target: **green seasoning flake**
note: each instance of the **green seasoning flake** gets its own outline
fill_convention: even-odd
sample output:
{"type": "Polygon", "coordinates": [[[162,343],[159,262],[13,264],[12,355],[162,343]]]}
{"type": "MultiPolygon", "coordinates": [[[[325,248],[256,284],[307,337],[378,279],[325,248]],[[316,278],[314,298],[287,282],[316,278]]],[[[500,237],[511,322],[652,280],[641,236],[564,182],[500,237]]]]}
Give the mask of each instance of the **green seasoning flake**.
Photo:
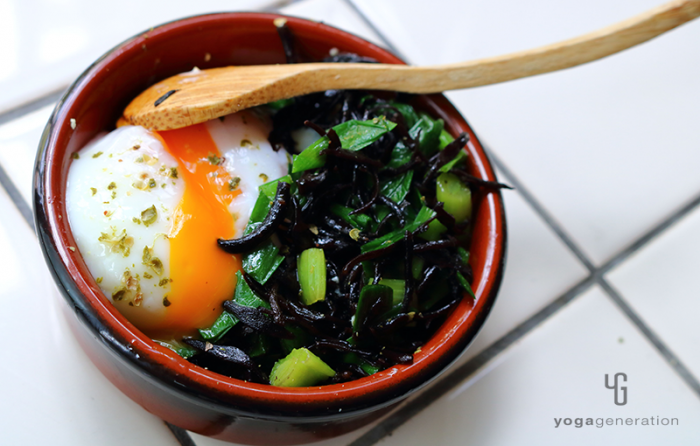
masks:
{"type": "Polygon", "coordinates": [[[156,222],[157,218],[157,211],[154,204],[152,206],[145,210],[141,212],[141,220],[146,227],[156,222]]]}
{"type": "Polygon", "coordinates": [[[80,157],[78,152],[74,152],[72,155],[72,158],[76,160],[80,158],[80,157]]]}
{"type": "Polygon", "coordinates": [[[130,253],[130,249],[134,243],[133,237],[128,236],[126,230],[122,230],[121,234],[117,234],[115,229],[113,228],[111,236],[105,233],[102,233],[98,240],[109,248],[110,252],[122,254],[124,257],[128,257],[130,253]]]}
{"type": "Polygon", "coordinates": [[[158,276],[162,275],[164,271],[164,267],[162,261],[158,258],[153,256],[153,249],[145,245],[143,252],[142,259],[142,263],[147,266],[151,268],[158,276]]]}
{"type": "Polygon", "coordinates": [[[150,188],[154,188],[158,185],[157,184],[155,180],[155,179],[151,178],[148,183],[148,187],[150,188]]]}
{"type": "Polygon", "coordinates": [[[115,182],[111,182],[108,186],[108,190],[111,190],[116,189],[117,186],[115,182]]]}
{"type": "Polygon", "coordinates": [[[210,152],[207,158],[209,162],[213,165],[217,165],[221,164],[223,160],[219,157],[216,155],[210,152]]]}
{"type": "Polygon", "coordinates": [[[178,172],[177,167],[172,167],[170,170],[170,177],[176,179],[178,178],[178,172]]]}
{"type": "Polygon", "coordinates": [[[274,386],[283,387],[306,387],[316,385],[335,375],[335,371],[332,369],[323,361],[306,348],[295,349],[284,358],[276,362],[270,374],[270,384],[274,386]]]}
{"type": "Polygon", "coordinates": [[[237,189],[239,184],[241,180],[240,177],[233,177],[229,182],[229,190],[233,191],[233,190],[237,189]]]}
{"type": "Polygon", "coordinates": [[[93,187],[90,188],[90,189],[92,193],[92,197],[93,196],[97,193],[97,189],[93,187]]]}
{"type": "Polygon", "coordinates": [[[103,152],[102,151],[98,151],[98,152],[92,155],[92,158],[97,158],[103,154],[103,152]]]}

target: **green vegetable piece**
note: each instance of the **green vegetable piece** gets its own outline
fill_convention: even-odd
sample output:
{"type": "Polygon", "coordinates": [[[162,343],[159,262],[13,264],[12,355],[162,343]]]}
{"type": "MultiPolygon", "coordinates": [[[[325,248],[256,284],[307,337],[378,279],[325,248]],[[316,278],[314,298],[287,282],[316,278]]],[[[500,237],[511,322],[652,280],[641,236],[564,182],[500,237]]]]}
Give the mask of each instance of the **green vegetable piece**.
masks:
{"type": "Polygon", "coordinates": [[[437,220],[433,220],[428,226],[428,229],[418,236],[428,241],[433,241],[438,240],[441,236],[447,229],[444,225],[437,220]]]}
{"type": "Polygon", "coordinates": [[[457,251],[460,257],[460,259],[463,265],[466,266],[469,264],[469,258],[470,254],[469,251],[465,250],[463,247],[459,246],[458,248],[457,246],[457,251]]]}
{"type": "Polygon", "coordinates": [[[410,105],[398,102],[391,101],[390,104],[400,112],[403,116],[406,123],[407,128],[412,128],[416,123],[420,119],[414,108],[410,105]]]}
{"type": "Polygon", "coordinates": [[[444,209],[454,217],[457,222],[461,222],[470,217],[472,209],[471,190],[454,175],[449,173],[443,173],[437,177],[436,187],[436,197],[438,201],[444,203],[444,209]]]}
{"type": "Polygon", "coordinates": [[[343,356],[343,361],[350,364],[354,364],[359,366],[367,375],[371,375],[378,372],[380,369],[379,367],[372,365],[358,356],[356,353],[348,353],[343,356]]]}
{"type": "MultiPolygon", "coordinates": [[[[239,270],[236,274],[236,287],[234,291],[234,296],[233,300],[240,305],[252,307],[256,308],[261,307],[270,308],[269,304],[258,297],[252,290],[242,276],[239,270]]],[[[210,327],[198,330],[200,334],[205,340],[216,341],[224,335],[234,326],[239,322],[235,316],[225,311],[224,311],[210,327]]]]}
{"type": "Polygon", "coordinates": [[[277,361],[273,367],[270,376],[270,384],[274,386],[283,387],[306,387],[318,384],[335,375],[335,371],[318,357],[305,348],[293,349],[285,358],[277,361]]]}
{"type": "Polygon", "coordinates": [[[252,336],[250,349],[248,353],[250,357],[258,357],[269,353],[272,349],[272,345],[271,341],[269,337],[262,334],[256,333],[252,335],[252,336]]]}
{"type": "Polygon", "coordinates": [[[265,284],[279,266],[284,260],[284,256],[279,255],[279,249],[272,241],[268,240],[260,244],[255,250],[248,253],[243,256],[242,265],[243,269],[260,284],[265,284]]]}
{"type": "Polygon", "coordinates": [[[297,262],[297,270],[298,278],[301,289],[301,300],[305,305],[309,305],[325,299],[326,289],[326,266],[325,255],[323,249],[317,248],[311,248],[303,251],[299,256],[297,262]]]}
{"type": "Polygon", "coordinates": [[[380,193],[389,198],[397,204],[401,203],[409,193],[414,172],[411,170],[380,184],[380,193]]]}
{"type": "MultiPolygon", "coordinates": [[[[250,275],[259,283],[265,284],[279,266],[284,260],[283,256],[279,255],[279,250],[271,240],[267,240],[258,245],[253,251],[246,253],[243,257],[242,264],[244,271],[250,275]]],[[[260,186],[258,198],[251,213],[249,221],[244,232],[244,235],[250,234],[261,224],[269,212],[276,193],[277,183],[280,181],[291,183],[292,178],[288,175],[260,186]]]]}
{"type": "Polygon", "coordinates": [[[178,341],[167,342],[156,340],[153,341],[157,343],[162,346],[170,349],[185,359],[189,359],[198,353],[198,351],[192,347],[188,345],[177,342],[178,341]]]}
{"type": "MultiPolygon", "coordinates": [[[[259,193],[264,194],[270,201],[275,199],[277,188],[277,184],[281,181],[285,182],[289,184],[293,184],[293,181],[291,175],[287,175],[282,177],[268,182],[264,184],[259,187],[259,193]]],[[[268,211],[270,206],[268,204],[268,211]]],[[[260,221],[265,218],[263,217],[260,221]]],[[[267,215],[267,212],[264,214],[267,215]]]]}
{"type": "Polygon", "coordinates": [[[404,298],[405,290],[405,280],[393,279],[389,279],[381,278],[377,284],[387,286],[392,289],[392,307],[402,303],[404,298]]]}
{"type": "Polygon", "coordinates": [[[362,253],[363,253],[387,247],[400,240],[403,239],[406,230],[413,232],[422,225],[435,216],[435,211],[423,206],[418,213],[413,221],[407,224],[402,228],[388,233],[363,245],[361,248],[362,253]]]}
{"type": "Polygon", "coordinates": [[[439,150],[443,150],[448,144],[454,141],[454,139],[451,134],[444,129],[440,132],[439,141],[439,150]]]}
{"type": "Polygon", "coordinates": [[[468,156],[466,152],[462,150],[450,161],[448,162],[439,169],[440,172],[449,172],[453,167],[467,158],[468,156]]]}
{"type": "MultiPolygon", "coordinates": [[[[397,125],[391,121],[387,121],[385,117],[381,117],[366,121],[350,120],[333,127],[339,138],[343,149],[354,151],[358,151],[369,145],[394,128],[397,125]]],[[[295,173],[323,166],[325,163],[325,156],[319,154],[329,146],[330,141],[328,137],[324,136],[308,147],[300,154],[294,157],[292,173],[295,173]]]]}
{"type": "Polygon", "coordinates": [[[238,322],[237,318],[224,310],[219,316],[215,322],[209,328],[203,329],[199,329],[200,336],[205,340],[213,342],[217,341],[233,327],[238,322]]]}
{"type": "Polygon", "coordinates": [[[361,214],[350,215],[352,209],[341,205],[336,203],[332,203],[330,207],[331,212],[338,216],[348,223],[354,227],[362,230],[366,230],[370,229],[373,222],[372,218],[365,214],[359,213],[361,214]]]}
{"type": "Polygon", "coordinates": [[[294,103],[294,99],[292,98],[288,98],[286,99],[281,99],[276,101],[270,102],[266,104],[270,109],[277,111],[290,105],[294,103]]]}
{"type": "Polygon", "coordinates": [[[333,128],[338,135],[343,149],[354,151],[360,150],[368,146],[393,129],[397,125],[387,119],[383,116],[369,120],[363,121],[352,120],[341,123],[333,128]]]}
{"type": "Polygon", "coordinates": [[[420,150],[426,155],[430,156],[438,150],[440,139],[440,135],[444,127],[444,122],[440,119],[434,120],[424,113],[420,119],[409,131],[412,138],[418,138],[420,150]]]}
{"type": "Polygon", "coordinates": [[[386,166],[389,168],[398,168],[410,161],[412,156],[412,150],[406,146],[403,142],[399,141],[395,146],[392,151],[391,157],[389,161],[386,166]]]}
{"type": "Polygon", "coordinates": [[[412,275],[414,279],[418,279],[422,274],[425,261],[422,257],[420,257],[414,256],[412,262],[412,275]]]}
{"type": "Polygon", "coordinates": [[[290,353],[294,349],[301,348],[314,342],[314,339],[307,331],[300,327],[295,325],[287,324],[284,328],[294,335],[294,338],[288,339],[280,339],[280,344],[285,353],[290,353]]]}
{"type": "Polygon", "coordinates": [[[470,285],[464,276],[459,272],[456,272],[458,280],[461,285],[470,296],[475,299],[476,298],[470,285]]]}
{"type": "Polygon", "coordinates": [[[365,285],[361,290],[355,315],[352,319],[353,332],[358,332],[364,325],[369,320],[377,316],[384,314],[392,308],[393,296],[393,290],[389,286],[381,285],[365,285]]]}
{"type": "Polygon", "coordinates": [[[382,278],[377,284],[387,286],[392,289],[392,298],[391,309],[382,315],[382,319],[388,319],[395,316],[401,312],[405,291],[405,280],[393,279],[386,279],[382,278]]]}

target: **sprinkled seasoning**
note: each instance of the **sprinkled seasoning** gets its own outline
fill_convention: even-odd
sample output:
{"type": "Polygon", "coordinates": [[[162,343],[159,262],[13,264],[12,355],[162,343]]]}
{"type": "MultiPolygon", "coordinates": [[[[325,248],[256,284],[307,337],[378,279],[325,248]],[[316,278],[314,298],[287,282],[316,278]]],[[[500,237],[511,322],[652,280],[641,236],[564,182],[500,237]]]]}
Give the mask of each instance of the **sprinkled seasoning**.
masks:
{"type": "Polygon", "coordinates": [[[112,190],[116,188],[117,186],[115,182],[111,182],[108,186],[108,190],[112,190]]]}
{"type": "Polygon", "coordinates": [[[143,275],[144,278],[149,279],[153,278],[153,277],[150,273],[146,272],[144,272],[143,275]]]}
{"type": "Polygon", "coordinates": [[[80,158],[79,154],[78,152],[74,152],[72,155],[72,159],[75,159],[76,160],[80,158]]]}
{"type": "Polygon", "coordinates": [[[147,227],[152,224],[156,222],[157,218],[157,211],[155,205],[152,205],[152,206],[141,212],[141,219],[144,225],[147,227]]]}
{"type": "Polygon", "coordinates": [[[251,145],[253,145],[251,141],[247,139],[243,139],[241,142],[241,147],[253,146],[251,145]]]}
{"type": "Polygon", "coordinates": [[[166,278],[164,278],[159,281],[158,285],[162,287],[163,286],[167,285],[169,282],[170,281],[166,278]]]}
{"type": "Polygon", "coordinates": [[[151,178],[148,183],[148,187],[151,188],[155,188],[157,185],[156,181],[152,178],[151,178]]]}
{"type": "Polygon", "coordinates": [[[164,268],[163,264],[159,258],[153,256],[153,249],[145,245],[143,252],[142,259],[142,263],[147,266],[151,268],[159,277],[164,273],[164,268]]]}
{"type": "Polygon", "coordinates": [[[264,181],[262,182],[267,182],[268,180],[268,176],[266,174],[262,173],[258,175],[260,176],[259,177],[264,181]]]}
{"type": "Polygon", "coordinates": [[[140,225],[141,224],[141,220],[136,217],[134,217],[133,216],[132,221],[135,223],[140,225]]]}
{"type": "Polygon", "coordinates": [[[96,279],[96,283],[99,284],[101,284],[103,280],[103,277],[97,277],[96,279]]]}
{"type": "Polygon", "coordinates": [[[177,167],[173,167],[171,168],[170,169],[170,177],[176,179],[178,178],[178,172],[177,167]]]}
{"type": "Polygon", "coordinates": [[[167,294],[163,299],[163,306],[168,307],[172,304],[171,303],[168,299],[168,298],[167,294]]]}
{"type": "Polygon", "coordinates": [[[240,177],[233,177],[229,182],[229,190],[233,191],[233,190],[237,189],[238,186],[241,180],[240,177]]]}
{"type": "Polygon", "coordinates": [[[117,234],[116,228],[112,227],[112,235],[101,233],[101,236],[97,240],[108,247],[111,253],[116,253],[121,254],[127,258],[130,254],[130,250],[134,243],[133,237],[128,236],[125,229],[119,234],[117,234]]]}
{"type": "Polygon", "coordinates": [[[90,188],[90,189],[92,193],[92,197],[93,196],[97,193],[97,189],[93,187],[90,188]]]}
{"type": "Polygon", "coordinates": [[[218,157],[218,156],[212,153],[210,153],[207,158],[209,162],[213,165],[217,165],[221,164],[222,160],[222,158],[218,157]]]}
{"type": "Polygon", "coordinates": [[[103,152],[102,151],[98,151],[98,152],[92,155],[92,158],[97,158],[103,154],[103,152]]]}

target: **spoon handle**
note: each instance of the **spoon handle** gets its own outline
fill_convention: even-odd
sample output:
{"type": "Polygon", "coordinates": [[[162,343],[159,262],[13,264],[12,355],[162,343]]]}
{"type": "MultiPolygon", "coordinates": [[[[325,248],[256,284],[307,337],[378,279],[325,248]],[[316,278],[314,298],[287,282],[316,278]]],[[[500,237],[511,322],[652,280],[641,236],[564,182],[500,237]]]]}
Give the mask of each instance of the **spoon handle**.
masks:
{"type": "MultiPolygon", "coordinates": [[[[393,90],[415,93],[428,93],[482,86],[560,70],[600,59],[644,42],[695,18],[700,16],[700,0],[675,0],[621,22],[581,36],[549,45],[510,54],[458,63],[421,67],[382,65],[377,66],[367,65],[352,74],[354,87],[393,90]]],[[[345,72],[341,81],[348,89],[348,73],[345,72]]]]}

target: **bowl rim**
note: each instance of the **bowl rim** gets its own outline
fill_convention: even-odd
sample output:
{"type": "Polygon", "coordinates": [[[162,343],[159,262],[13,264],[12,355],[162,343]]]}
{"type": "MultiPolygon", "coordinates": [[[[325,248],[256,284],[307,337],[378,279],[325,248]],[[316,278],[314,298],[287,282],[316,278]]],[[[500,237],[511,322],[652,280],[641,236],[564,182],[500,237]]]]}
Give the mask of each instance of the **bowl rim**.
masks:
{"type": "MultiPolygon", "coordinates": [[[[246,382],[208,371],[185,360],[172,351],[155,343],[128,322],[104,296],[92,277],[78,274],[82,260],[78,252],[70,250],[72,237],[67,218],[63,218],[64,204],[58,195],[61,178],[54,178],[53,163],[59,162],[54,155],[58,135],[70,130],[70,118],[67,111],[90,84],[91,79],[128,48],[141,44],[145,36],[164,35],[188,24],[197,22],[204,24],[218,20],[270,20],[285,18],[289,24],[340,38],[355,40],[366,49],[382,56],[384,63],[404,63],[387,50],[352,34],[324,24],[283,14],[255,12],[221,12],[191,16],[171,21],[137,34],[112,48],[87,68],[71,85],[58,102],[42,134],[35,164],[33,204],[36,228],[43,254],[58,287],[78,317],[110,352],[154,382],[196,402],[230,413],[295,420],[310,415],[331,420],[385,407],[421,388],[439,376],[463,353],[479,331],[490,311],[501,283],[506,258],[507,234],[503,201],[500,191],[489,191],[481,198],[478,215],[487,214],[489,239],[482,242],[486,244],[485,266],[479,282],[475,270],[474,291],[478,298],[472,304],[465,298],[415,357],[413,364],[394,366],[370,376],[346,383],[302,388],[282,388],[246,382]]],[[[486,153],[468,123],[443,95],[426,95],[427,106],[433,115],[445,119],[446,127],[466,129],[471,137],[467,148],[480,178],[496,182],[496,176],[486,153]]]]}

